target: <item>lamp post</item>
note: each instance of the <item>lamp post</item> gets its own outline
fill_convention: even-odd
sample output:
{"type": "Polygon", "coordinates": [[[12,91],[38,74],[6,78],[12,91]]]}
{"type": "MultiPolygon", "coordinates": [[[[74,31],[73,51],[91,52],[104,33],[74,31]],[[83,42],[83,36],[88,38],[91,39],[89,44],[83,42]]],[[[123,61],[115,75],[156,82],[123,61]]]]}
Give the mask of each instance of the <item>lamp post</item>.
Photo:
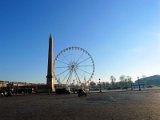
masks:
{"type": "Polygon", "coordinates": [[[139,77],[137,77],[138,81],[139,91],[141,91],[139,80],[139,77]]]}
{"type": "Polygon", "coordinates": [[[103,92],[101,90],[101,86],[100,79],[99,77],[99,84],[100,88],[99,92],[103,92]]]}

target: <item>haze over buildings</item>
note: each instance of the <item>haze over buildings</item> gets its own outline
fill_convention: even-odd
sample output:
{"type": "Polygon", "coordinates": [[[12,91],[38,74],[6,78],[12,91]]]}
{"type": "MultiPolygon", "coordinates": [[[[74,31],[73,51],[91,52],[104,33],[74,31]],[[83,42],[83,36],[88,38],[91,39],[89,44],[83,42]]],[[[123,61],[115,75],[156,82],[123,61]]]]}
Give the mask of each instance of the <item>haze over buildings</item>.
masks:
{"type": "Polygon", "coordinates": [[[113,75],[117,78],[122,74],[131,76],[135,80],[137,76],[145,75],[147,76],[160,74],[160,21],[160,0],[135,0],[131,1],[127,0],[99,0],[101,1],[93,0],[88,0],[76,1],[72,0],[68,1],[64,0],[59,1],[57,0],[34,1],[6,0],[8,1],[0,0],[0,17],[1,15],[0,24],[0,79],[8,81],[20,81],[40,83],[39,82],[46,83],[48,47],[48,37],[51,32],[53,34],[54,42],[54,55],[56,55],[64,48],[71,46],[78,46],[87,50],[92,56],[95,62],[95,74],[93,80],[98,81],[99,77],[103,81],[109,80],[109,76],[113,75]]]}

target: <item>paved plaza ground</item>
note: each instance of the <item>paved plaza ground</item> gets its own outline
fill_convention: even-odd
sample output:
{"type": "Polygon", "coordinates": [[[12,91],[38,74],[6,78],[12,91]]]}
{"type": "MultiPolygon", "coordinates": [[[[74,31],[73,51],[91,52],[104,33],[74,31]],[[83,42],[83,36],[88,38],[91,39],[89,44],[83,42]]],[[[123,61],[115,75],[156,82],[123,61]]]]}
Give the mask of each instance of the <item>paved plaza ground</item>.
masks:
{"type": "Polygon", "coordinates": [[[160,90],[144,90],[142,91],[113,91],[101,93],[88,93],[86,97],[78,97],[77,94],[63,95],[54,95],[38,94],[22,96],[0,97],[0,120],[160,120],[160,90]]]}

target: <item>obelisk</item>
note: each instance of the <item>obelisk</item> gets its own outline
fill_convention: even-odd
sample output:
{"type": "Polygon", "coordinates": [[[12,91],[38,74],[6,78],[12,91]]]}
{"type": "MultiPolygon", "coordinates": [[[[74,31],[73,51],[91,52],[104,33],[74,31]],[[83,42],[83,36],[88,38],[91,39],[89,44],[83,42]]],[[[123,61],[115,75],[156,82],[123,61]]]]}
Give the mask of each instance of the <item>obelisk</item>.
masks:
{"type": "Polygon", "coordinates": [[[54,71],[53,63],[54,65],[53,60],[53,44],[52,46],[53,39],[51,34],[50,33],[49,42],[48,57],[48,67],[47,74],[46,79],[47,77],[47,82],[48,92],[49,94],[55,91],[54,86],[54,73],[53,75],[54,71]]]}

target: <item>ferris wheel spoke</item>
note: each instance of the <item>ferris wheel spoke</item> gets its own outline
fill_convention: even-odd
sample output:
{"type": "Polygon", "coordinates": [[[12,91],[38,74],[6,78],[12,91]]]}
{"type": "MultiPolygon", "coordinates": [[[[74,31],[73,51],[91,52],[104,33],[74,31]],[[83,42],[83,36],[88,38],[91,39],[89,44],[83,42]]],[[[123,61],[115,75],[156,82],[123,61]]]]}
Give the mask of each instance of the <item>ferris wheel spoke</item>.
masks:
{"type": "Polygon", "coordinates": [[[71,70],[68,78],[66,83],[67,85],[70,79],[71,79],[72,75],[73,72],[71,70]]]}
{"type": "Polygon", "coordinates": [[[88,74],[93,74],[86,71],[79,68],[76,69],[80,69],[78,70],[82,71],[88,74]]]}
{"type": "Polygon", "coordinates": [[[94,65],[80,65],[77,67],[92,67],[94,65]]]}
{"type": "Polygon", "coordinates": [[[77,63],[84,53],[82,53],[78,58],[76,61],[76,63],[77,63]]]}
{"type": "Polygon", "coordinates": [[[63,83],[67,77],[70,73],[70,70],[66,75],[61,82],[63,83]]]}
{"type": "Polygon", "coordinates": [[[91,58],[89,57],[85,59],[78,63],[77,62],[78,65],[88,60],[89,59],[91,58]]]}
{"type": "Polygon", "coordinates": [[[80,79],[76,71],[74,71],[76,76],[77,76],[77,77],[79,81],[79,83],[81,83],[80,79]]]}
{"type": "Polygon", "coordinates": [[[67,65],[69,65],[69,64],[63,61],[59,60],[56,60],[67,65]]]}
{"type": "Polygon", "coordinates": [[[58,76],[68,71],[70,69],[66,69],[66,70],[62,72],[55,76],[58,76]]]}

